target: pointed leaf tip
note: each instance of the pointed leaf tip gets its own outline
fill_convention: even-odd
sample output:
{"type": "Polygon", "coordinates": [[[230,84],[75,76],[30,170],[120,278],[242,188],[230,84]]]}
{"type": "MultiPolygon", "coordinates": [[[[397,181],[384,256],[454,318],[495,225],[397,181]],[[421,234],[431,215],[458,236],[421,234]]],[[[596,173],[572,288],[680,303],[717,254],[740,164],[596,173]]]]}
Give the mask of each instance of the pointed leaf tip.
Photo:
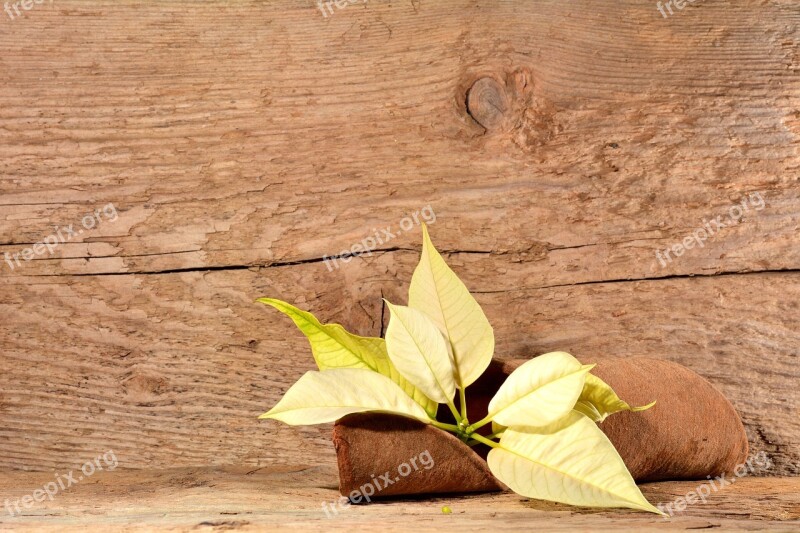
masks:
{"type": "Polygon", "coordinates": [[[590,374],[586,376],[584,388],[576,404],[575,409],[587,416],[596,422],[602,422],[609,416],[618,412],[625,411],[637,412],[647,410],[655,405],[655,401],[647,405],[640,407],[633,407],[621,399],[611,387],[597,376],[590,374]]]}
{"type": "Polygon", "coordinates": [[[647,501],[634,481],[613,445],[594,422],[582,414],[573,411],[568,417],[544,428],[532,428],[516,427],[506,429],[498,447],[491,450],[487,458],[488,465],[495,476],[517,493],[532,498],[558,502],[579,506],[602,507],[626,507],[664,515],[661,511],[647,501]]]}
{"type": "Polygon", "coordinates": [[[574,408],[584,386],[585,379],[593,365],[583,365],[570,354],[563,352],[553,352],[536,357],[517,368],[506,380],[492,399],[489,405],[489,416],[496,423],[503,426],[545,426],[565,417],[574,408]]]}
{"type": "Polygon", "coordinates": [[[290,388],[274,408],[260,417],[278,420],[290,425],[313,425],[333,422],[349,414],[361,412],[382,412],[408,416],[429,424],[430,419],[423,408],[404,393],[402,389],[387,377],[366,369],[334,369],[323,372],[312,371],[305,374],[290,388]]]}
{"type": "Polygon", "coordinates": [[[491,361],[494,350],[494,332],[480,306],[464,284],[446,263],[432,243],[426,226],[423,226],[423,244],[420,260],[413,274],[409,290],[409,307],[417,310],[428,316],[445,336],[453,356],[457,387],[463,389],[473,383],[486,369],[491,361]]]}
{"type": "Polygon", "coordinates": [[[368,369],[388,377],[404,390],[412,398],[423,407],[430,416],[435,417],[439,404],[432,400],[406,380],[394,366],[388,357],[384,339],[371,337],[361,337],[348,332],[340,324],[323,324],[312,314],[280,300],[269,298],[261,298],[256,301],[273,307],[288,316],[308,339],[315,360],[319,369],[323,371],[344,368],[357,368],[368,369]]]}

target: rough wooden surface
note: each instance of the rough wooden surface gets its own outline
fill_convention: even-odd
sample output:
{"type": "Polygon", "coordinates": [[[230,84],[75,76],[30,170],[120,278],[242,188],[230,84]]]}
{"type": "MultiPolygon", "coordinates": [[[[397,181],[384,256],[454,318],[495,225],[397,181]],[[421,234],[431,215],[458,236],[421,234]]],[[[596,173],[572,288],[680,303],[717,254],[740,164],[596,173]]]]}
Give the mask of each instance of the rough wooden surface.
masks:
{"type": "MultiPolygon", "coordinates": [[[[50,500],[35,504],[21,515],[10,518],[4,510],[0,514],[0,529],[11,528],[16,531],[52,530],[70,532],[146,529],[150,530],[193,531],[233,530],[238,531],[288,530],[329,531],[405,531],[412,527],[414,531],[574,531],[593,530],[678,531],[721,528],[733,531],[796,531],[800,526],[800,478],[742,478],[707,498],[707,503],[697,502],[668,520],[652,514],[628,511],[613,511],[578,509],[551,503],[527,500],[512,493],[401,500],[346,507],[334,514],[329,506],[337,500],[336,471],[326,468],[296,467],[244,469],[179,469],[102,472],[93,475],[50,500]],[[452,514],[443,514],[443,506],[451,507],[452,514]],[[329,518],[322,509],[327,503],[329,518]]],[[[48,473],[1,472],[0,479],[0,500],[21,498],[52,479],[48,473]]],[[[698,487],[692,482],[667,482],[642,485],[643,493],[654,503],[669,503],[698,487]]]]}
{"type": "MultiPolygon", "coordinates": [[[[298,302],[326,319],[339,320],[359,334],[378,334],[381,296],[401,301],[417,253],[384,254],[331,274],[318,264],[230,272],[222,271],[143,276],[64,277],[0,279],[1,291],[13,294],[11,321],[0,326],[16,348],[4,354],[0,456],[2,467],[40,469],[78,463],[112,448],[126,468],[242,463],[256,466],[304,459],[316,465],[335,463],[329,428],[294,428],[257,419],[302,373],[314,367],[306,342],[287,318],[252,301],[253,296],[271,295],[298,302]],[[42,350],[42,338],[57,339],[42,350]],[[315,296],[324,285],[325,298],[315,296]]],[[[588,363],[596,354],[623,356],[652,354],[685,364],[710,379],[734,404],[744,419],[754,453],[764,449],[775,462],[775,475],[798,472],[797,357],[796,303],[800,298],[800,275],[793,273],[755,274],[504,291],[478,295],[495,327],[499,354],[517,358],[564,348],[588,363]]],[[[460,254],[452,261],[476,289],[486,288],[460,254]]]]}
{"type": "Polygon", "coordinates": [[[334,464],[328,428],[293,429],[255,420],[312,364],[307,346],[288,321],[251,302],[263,294],[287,299],[365,335],[381,332],[381,296],[401,302],[418,252],[419,230],[403,232],[374,253],[329,272],[322,261],[383,228],[398,229],[402,217],[430,205],[437,215],[430,232],[486,308],[497,333],[499,355],[525,357],[560,348],[588,362],[596,355],[647,355],[678,361],[707,377],[729,397],[743,416],[753,448],[770,453],[778,476],[800,472],[798,398],[799,267],[800,12],[794,0],[703,1],[665,20],[652,3],[631,0],[371,2],[347,7],[324,19],[312,1],[243,2],[95,0],[58,0],[0,24],[0,252],[13,255],[110,202],[120,216],[13,270],[0,261],[0,468],[35,470],[62,469],[113,448],[126,469],[205,465],[334,464]],[[752,193],[760,193],[766,205],[661,268],[654,251],[671,247],[752,193]]]}

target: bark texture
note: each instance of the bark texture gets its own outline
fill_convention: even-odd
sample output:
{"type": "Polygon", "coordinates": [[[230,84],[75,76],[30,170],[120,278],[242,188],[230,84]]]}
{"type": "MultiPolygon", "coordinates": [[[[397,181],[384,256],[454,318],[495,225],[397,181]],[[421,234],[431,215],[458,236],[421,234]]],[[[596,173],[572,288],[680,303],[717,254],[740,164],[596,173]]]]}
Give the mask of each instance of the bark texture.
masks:
{"type": "MultiPolygon", "coordinates": [[[[737,466],[745,464],[747,474],[766,472],[770,469],[747,466],[748,442],[741,420],[729,401],[707,381],[697,374],[678,364],[650,358],[600,359],[598,363],[593,372],[615,389],[622,399],[635,406],[657,401],[655,406],[643,412],[620,412],[611,416],[599,425],[614,445],[636,481],[679,480],[705,479],[723,474],[732,475],[737,466]]],[[[335,425],[333,436],[338,459],[341,494],[347,495],[371,483],[377,474],[390,473],[392,483],[375,492],[377,497],[405,494],[434,494],[440,492],[476,492],[500,489],[483,461],[489,448],[483,446],[471,448],[449,433],[403,417],[377,414],[360,414],[347,416],[335,425]],[[399,467],[422,453],[427,453],[433,467],[416,469],[411,476],[397,476],[399,467]]],[[[488,370],[468,391],[467,407],[472,421],[486,417],[489,401],[508,375],[525,361],[494,362],[488,370]]],[[[490,433],[488,425],[481,433],[490,433]]]]}

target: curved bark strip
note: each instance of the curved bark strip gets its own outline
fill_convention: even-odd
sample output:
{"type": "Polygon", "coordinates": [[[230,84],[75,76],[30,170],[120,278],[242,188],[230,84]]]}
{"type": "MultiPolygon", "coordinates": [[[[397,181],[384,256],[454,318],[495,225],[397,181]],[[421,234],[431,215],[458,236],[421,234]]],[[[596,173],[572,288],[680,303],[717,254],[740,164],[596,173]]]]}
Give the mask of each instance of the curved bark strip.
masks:
{"type": "Polygon", "coordinates": [[[356,491],[361,495],[372,498],[423,493],[432,494],[500,491],[502,486],[492,475],[484,459],[453,435],[417,421],[399,416],[378,414],[358,414],[348,416],[337,422],[334,428],[333,437],[339,468],[341,494],[347,496],[356,491]]]}
{"type": "MultiPolygon", "coordinates": [[[[642,481],[702,479],[730,472],[748,456],[748,443],[742,422],[730,402],[706,380],[687,368],[672,362],[648,358],[602,358],[592,372],[613,387],[620,397],[632,405],[644,405],[656,399],[657,405],[644,412],[621,412],[611,416],[599,425],[618,450],[635,480],[642,481]]],[[[490,473],[483,459],[488,450],[468,447],[452,435],[433,427],[401,417],[378,414],[360,414],[346,417],[335,424],[333,436],[340,472],[340,493],[363,496],[370,492],[370,499],[398,495],[492,491],[503,487],[490,473]],[[428,469],[420,463],[420,454],[426,454],[428,469]]],[[[490,399],[507,375],[525,361],[514,360],[504,362],[494,361],[487,372],[468,390],[470,417],[476,420],[484,417],[490,399]]]]}

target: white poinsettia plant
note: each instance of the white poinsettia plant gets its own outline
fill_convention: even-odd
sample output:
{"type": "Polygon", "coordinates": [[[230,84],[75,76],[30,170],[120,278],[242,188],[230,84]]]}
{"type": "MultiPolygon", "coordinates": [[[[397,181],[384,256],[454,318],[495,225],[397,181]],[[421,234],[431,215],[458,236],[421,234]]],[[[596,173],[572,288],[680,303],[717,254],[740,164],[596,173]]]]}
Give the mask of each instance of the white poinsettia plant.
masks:
{"type": "Polygon", "coordinates": [[[380,412],[410,417],[452,433],[469,445],[484,444],[492,448],[486,460],[492,473],[513,491],[526,497],[581,506],[602,507],[626,507],[662,514],[644,498],[614,446],[596,424],[615,412],[641,410],[653,406],[632,407],[618,397],[609,385],[590,373],[594,365],[585,365],[566,352],[546,353],[527,362],[510,374],[489,404],[487,417],[473,423],[468,419],[466,390],[488,368],[494,352],[494,332],[478,303],[433,246],[423,224],[423,251],[410,285],[408,306],[387,304],[391,314],[384,339],[355,336],[338,324],[322,324],[311,314],[279,300],[264,298],[257,300],[287,314],[310,341],[313,356],[320,370],[307,372],[264,417],[293,425],[327,424],[355,412],[380,412]],[[457,423],[451,424],[437,421],[438,404],[446,405],[457,423]],[[477,431],[491,423],[491,434],[484,435],[477,431]]]}

